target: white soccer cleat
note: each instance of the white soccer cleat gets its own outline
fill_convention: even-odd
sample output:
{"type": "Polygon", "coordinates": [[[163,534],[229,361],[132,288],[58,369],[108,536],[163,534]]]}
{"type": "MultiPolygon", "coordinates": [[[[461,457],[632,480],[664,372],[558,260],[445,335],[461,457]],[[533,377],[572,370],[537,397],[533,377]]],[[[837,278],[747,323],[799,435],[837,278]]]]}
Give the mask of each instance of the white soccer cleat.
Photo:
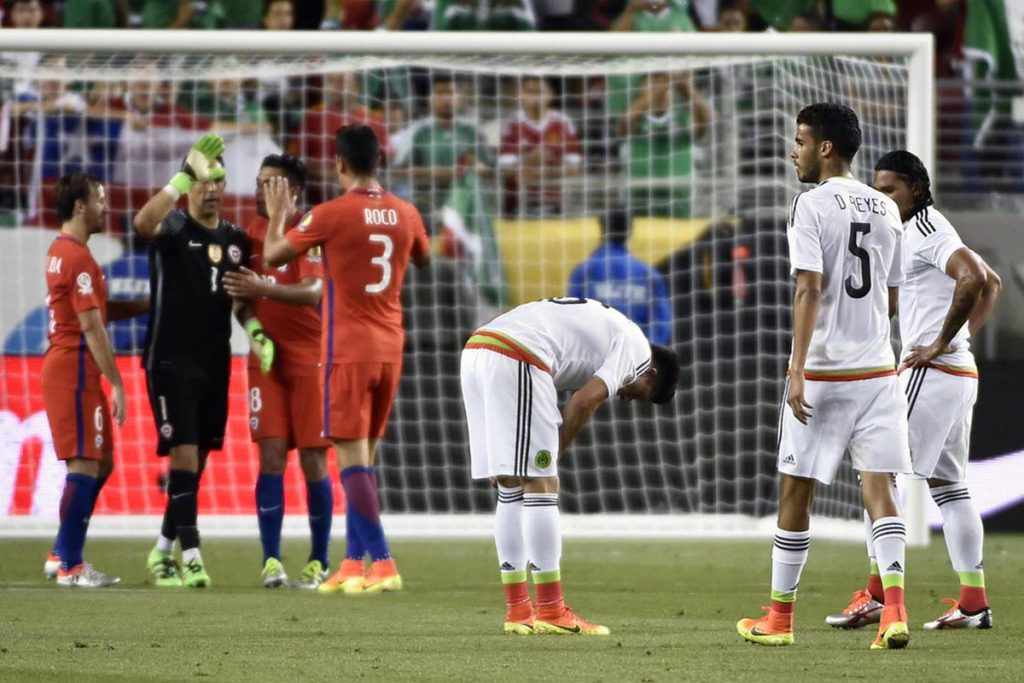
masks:
{"type": "Polygon", "coordinates": [[[49,552],[43,568],[44,575],[47,580],[52,580],[56,578],[61,566],[61,560],[59,556],[52,552],[49,552]]]}
{"type": "Polygon", "coordinates": [[[90,588],[101,588],[114,586],[120,584],[121,578],[110,576],[96,570],[88,563],[84,563],[67,571],[59,570],[56,580],[57,585],[67,587],[90,588]]]}
{"type": "Polygon", "coordinates": [[[923,627],[926,630],[959,629],[991,629],[993,625],[991,609],[987,607],[975,614],[969,615],[965,614],[960,610],[958,601],[951,598],[944,598],[943,602],[951,605],[950,609],[935,620],[925,623],[923,627]]]}
{"type": "Polygon", "coordinates": [[[855,592],[852,596],[849,604],[842,612],[833,614],[826,617],[826,624],[836,628],[853,629],[880,622],[883,604],[873,599],[871,595],[867,590],[862,589],[855,592]]]}

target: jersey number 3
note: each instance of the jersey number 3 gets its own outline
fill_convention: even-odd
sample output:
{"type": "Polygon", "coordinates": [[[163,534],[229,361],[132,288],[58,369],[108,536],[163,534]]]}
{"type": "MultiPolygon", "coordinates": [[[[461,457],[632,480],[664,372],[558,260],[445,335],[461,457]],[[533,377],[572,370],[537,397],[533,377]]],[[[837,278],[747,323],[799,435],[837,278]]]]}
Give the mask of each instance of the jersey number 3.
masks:
{"type": "Polygon", "coordinates": [[[867,296],[871,289],[871,279],[870,256],[869,252],[858,244],[858,235],[865,235],[870,233],[871,227],[869,223],[853,222],[850,227],[850,233],[848,245],[849,250],[860,262],[860,284],[857,288],[853,286],[853,276],[848,276],[845,281],[844,286],[846,294],[852,298],[857,299],[867,296]]]}
{"type": "Polygon", "coordinates": [[[381,256],[371,258],[371,264],[380,267],[382,271],[380,279],[378,282],[365,285],[365,292],[373,294],[379,293],[387,289],[390,283],[392,274],[392,267],[389,259],[393,252],[393,243],[389,235],[376,233],[368,236],[371,243],[378,243],[382,245],[383,249],[381,256]]]}

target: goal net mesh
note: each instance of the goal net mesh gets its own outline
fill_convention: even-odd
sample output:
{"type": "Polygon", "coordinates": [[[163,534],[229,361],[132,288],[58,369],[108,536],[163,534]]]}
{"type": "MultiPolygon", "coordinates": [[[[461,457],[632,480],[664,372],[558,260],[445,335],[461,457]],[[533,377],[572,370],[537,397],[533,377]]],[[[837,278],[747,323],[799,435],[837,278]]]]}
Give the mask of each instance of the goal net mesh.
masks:
{"type": "MultiPolygon", "coordinates": [[[[652,339],[673,346],[683,365],[675,403],[660,407],[609,401],[559,462],[562,509],[571,513],[700,513],[686,524],[712,524],[724,515],[763,517],[775,512],[777,425],[789,346],[791,289],[785,241],[786,206],[800,187],[789,158],[798,110],[814,101],[844,101],[859,114],[864,140],[853,170],[866,183],[880,154],[906,145],[907,62],[902,57],[672,57],[416,56],[338,57],[186,56],[155,53],[143,55],[5,53],[0,88],[3,112],[0,122],[0,328],[4,350],[0,400],[0,516],[56,518],[63,471],[53,456],[37,378],[46,343],[43,256],[58,224],[49,199],[57,177],[85,169],[103,179],[112,205],[108,231],[89,242],[108,275],[111,297],[132,298],[148,292],[144,244],[131,234],[131,216],[176,170],[193,140],[209,129],[227,140],[225,217],[243,226],[254,216],[254,182],[263,156],[284,151],[302,157],[310,171],[305,207],[338,195],[332,139],[338,125],[363,122],[375,128],[386,152],[381,180],[389,190],[415,202],[425,219],[436,255],[430,268],[409,274],[403,294],[408,332],[400,393],[379,453],[382,506],[387,513],[482,513],[494,509],[488,482],[472,482],[458,375],[459,351],[472,330],[504,309],[538,298],[584,294],[626,309],[652,339]],[[599,267],[581,266],[624,225],[631,228],[625,247],[643,265],[631,279],[601,278],[599,267]]],[[[134,321],[112,325],[112,335],[130,394],[130,421],[117,435],[117,469],[98,506],[100,516],[161,513],[165,463],[155,456],[155,437],[138,360],[146,323],[134,321]]],[[[248,438],[244,361],[235,358],[226,449],[211,458],[200,505],[204,515],[252,514],[257,458],[248,438]]],[[[845,465],[833,486],[821,489],[815,513],[835,519],[860,519],[856,477],[845,465]]],[[[303,514],[306,494],[295,462],[289,467],[287,511],[303,514]]],[[[246,343],[237,329],[232,348],[243,355],[246,343]]]]}

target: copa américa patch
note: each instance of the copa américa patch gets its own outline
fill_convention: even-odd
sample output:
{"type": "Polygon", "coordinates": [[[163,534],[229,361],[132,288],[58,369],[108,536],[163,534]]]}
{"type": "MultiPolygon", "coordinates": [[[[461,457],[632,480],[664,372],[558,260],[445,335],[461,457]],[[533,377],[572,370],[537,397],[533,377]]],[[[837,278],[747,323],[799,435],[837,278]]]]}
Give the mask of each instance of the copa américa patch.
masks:
{"type": "Polygon", "coordinates": [[[300,232],[306,232],[313,219],[313,215],[312,211],[307,211],[299,223],[298,228],[300,232]]]}

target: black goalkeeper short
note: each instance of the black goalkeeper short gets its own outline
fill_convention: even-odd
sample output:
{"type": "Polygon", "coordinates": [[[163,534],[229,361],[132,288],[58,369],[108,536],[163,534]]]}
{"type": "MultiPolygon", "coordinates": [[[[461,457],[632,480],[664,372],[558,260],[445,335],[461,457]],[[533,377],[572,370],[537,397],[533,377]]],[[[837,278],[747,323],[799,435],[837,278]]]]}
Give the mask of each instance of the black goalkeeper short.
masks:
{"type": "Polygon", "coordinates": [[[228,393],[231,364],[205,366],[189,362],[158,361],[154,359],[146,372],[147,388],[158,437],[157,454],[163,456],[169,454],[171,448],[180,445],[196,445],[200,451],[222,450],[228,411],[228,393]]]}

